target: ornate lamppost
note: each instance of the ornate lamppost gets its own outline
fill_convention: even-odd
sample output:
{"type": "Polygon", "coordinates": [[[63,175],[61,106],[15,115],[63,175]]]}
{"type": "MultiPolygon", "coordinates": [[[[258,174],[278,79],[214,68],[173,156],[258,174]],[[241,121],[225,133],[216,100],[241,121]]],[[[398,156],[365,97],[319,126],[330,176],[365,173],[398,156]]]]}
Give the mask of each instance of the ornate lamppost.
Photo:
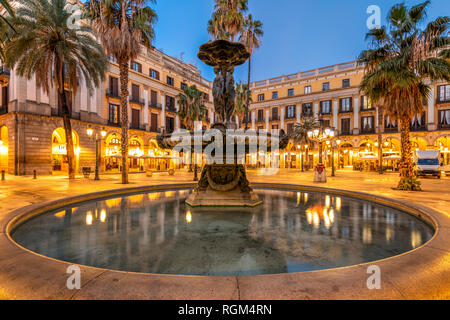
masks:
{"type": "MultiPolygon", "coordinates": [[[[103,129],[100,132],[100,136],[98,131],[95,132],[96,152],[96,159],[95,176],[94,180],[100,180],[99,176],[100,158],[100,147],[99,145],[102,140],[106,137],[107,132],[103,129]]],[[[94,129],[89,126],[87,130],[87,134],[91,139],[94,134],[94,129]]]]}
{"type": "Polygon", "coordinates": [[[335,129],[328,128],[324,128],[320,127],[322,128],[317,128],[308,132],[308,137],[310,140],[318,142],[319,146],[319,162],[315,169],[315,173],[314,182],[326,182],[326,169],[323,163],[323,143],[334,138],[336,135],[335,129]]]}
{"type": "MultiPolygon", "coordinates": [[[[331,144],[332,152],[332,172],[331,176],[334,177],[335,177],[335,152],[336,146],[338,149],[341,143],[341,141],[342,140],[338,139],[336,140],[327,141],[327,144],[331,144]]],[[[338,168],[339,166],[339,151],[338,153],[338,168]]]]}

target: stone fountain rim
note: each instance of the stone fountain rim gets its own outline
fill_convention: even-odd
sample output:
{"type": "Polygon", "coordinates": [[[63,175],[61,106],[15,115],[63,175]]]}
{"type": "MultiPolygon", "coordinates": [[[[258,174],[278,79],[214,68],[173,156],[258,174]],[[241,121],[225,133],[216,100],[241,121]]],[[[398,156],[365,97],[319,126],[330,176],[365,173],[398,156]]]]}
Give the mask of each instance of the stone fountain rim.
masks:
{"type": "MultiPolygon", "coordinates": [[[[275,274],[252,276],[232,276],[228,277],[168,275],[126,272],[79,265],[85,274],[95,274],[88,284],[75,294],[81,299],[92,298],[100,299],[135,298],[172,299],[183,297],[191,299],[207,299],[236,298],[236,288],[225,290],[235,281],[247,282],[240,284],[237,290],[249,290],[249,283],[271,284],[271,287],[264,289],[269,299],[290,298],[297,297],[299,287],[305,279],[313,283],[336,282],[342,277],[355,277],[358,272],[366,274],[365,269],[370,265],[378,265],[386,275],[389,270],[394,273],[400,265],[415,269],[414,277],[426,271],[420,263],[416,266],[410,262],[417,260],[417,255],[425,257],[449,254],[445,249],[437,249],[449,235],[449,229],[446,225],[445,216],[428,207],[397,199],[353,191],[312,186],[294,185],[275,183],[253,183],[252,188],[272,188],[296,191],[324,192],[366,200],[393,207],[415,216],[434,227],[435,233],[431,239],[416,249],[385,259],[362,264],[338,268],[298,273],[275,274]],[[149,282],[159,286],[163,293],[149,293],[149,282]],[[114,286],[111,281],[99,281],[104,278],[112,278],[122,281],[121,286],[114,286]],[[287,281],[295,283],[295,288],[288,289],[283,284],[287,281]],[[132,295],[126,284],[134,285],[132,295]],[[217,289],[213,294],[209,291],[217,289]]],[[[8,214],[9,218],[0,231],[0,246],[6,248],[0,261],[0,270],[8,270],[8,263],[11,259],[17,263],[13,271],[14,277],[4,277],[2,285],[5,291],[14,292],[18,279],[27,285],[33,284],[34,292],[22,292],[17,297],[25,298],[36,297],[36,292],[41,294],[37,298],[74,298],[72,290],[66,297],[60,291],[49,287],[47,274],[60,270],[56,277],[67,279],[66,269],[71,263],[47,257],[31,251],[19,245],[11,238],[10,233],[21,224],[35,216],[60,207],[96,199],[135,193],[191,188],[195,187],[196,183],[186,183],[126,188],[90,193],[32,205],[12,211],[8,214]],[[42,271],[40,276],[30,271],[34,269],[42,271]],[[26,266],[21,270],[22,260],[26,260],[26,266]]],[[[358,292],[351,292],[352,297],[367,297],[370,291],[361,285],[358,292]]],[[[319,297],[331,297],[337,293],[330,290],[321,290],[319,297]]],[[[396,283],[395,291],[400,287],[408,288],[411,278],[407,277],[407,281],[396,283]]],[[[253,295],[247,291],[247,297],[260,297],[256,291],[253,295]]],[[[352,282],[346,278],[342,285],[352,282]]],[[[246,297],[239,293],[239,298],[246,297]]]]}

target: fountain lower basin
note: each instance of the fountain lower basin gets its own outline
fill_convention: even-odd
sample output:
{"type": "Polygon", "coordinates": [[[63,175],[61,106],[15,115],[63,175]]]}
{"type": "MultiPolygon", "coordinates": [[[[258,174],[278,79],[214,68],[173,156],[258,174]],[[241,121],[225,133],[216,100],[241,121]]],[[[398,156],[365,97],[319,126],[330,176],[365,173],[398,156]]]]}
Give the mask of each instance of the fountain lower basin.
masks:
{"type": "Polygon", "coordinates": [[[127,195],[113,198],[93,200],[56,209],[39,215],[16,226],[11,233],[14,240],[25,248],[49,257],[83,265],[132,272],[191,275],[250,275],[288,273],[327,269],[369,262],[398,255],[421,246],[433,236],[433,230],[426,223],[405,212],[368,201],[326,193],[267,188],[254,190],[265,203],[257,208],[197,209],[186,206],[184,201],[193,191],[189,189],[165,189],[155,192],[127,195]]]}

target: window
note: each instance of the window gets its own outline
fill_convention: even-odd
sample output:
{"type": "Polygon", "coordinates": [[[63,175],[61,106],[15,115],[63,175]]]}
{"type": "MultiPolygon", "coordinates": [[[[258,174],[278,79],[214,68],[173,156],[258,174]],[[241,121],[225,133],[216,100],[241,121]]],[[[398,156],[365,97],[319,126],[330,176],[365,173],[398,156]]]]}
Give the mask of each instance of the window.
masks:
{"type": "Polygon", "coordinates": [[[287,133],[288,135],[292,135],[294,132],[294,124],[292,123],[288,123],[287,126],[287,133]]]}
{"type": "Polygon", "coordinates": [[[158,114],[152,113],[151,114],[151,119],[150,128],[151,132],[158,132],[158,114]]]}
{"type": "Polygon", "coordinates": [[[117,60],[113,54],[112,54],[110,55],[109,56],[109,60],[114,63],[117,63],[117,60]]]}
{"type": "Polygon", "coordinates": [[[181,90],[185,90],[185,89],[187,86],[187,84],[182,82],[180,85],[181,90]]]}
{"type": "Polygon", "coordinates": [[[150,69],[150,77],[157,80],[160,80],[160,72],[153,69],[150,69]]]}
{"type": "Polygon", "coordinates": [[[167,76],[167,84],[173,86],[174,86],[174,78],[173,78],[169,76],[167,76]]]}
{"type": "Polygon", "coordinates": [[[439,113],[439,124],[440,128],[450,128],[450,109],[446,109],[448,110],[440,110],[439,113]]]}
{"type": "Polygon", "coordinates": [[[294,96],[294,89],[290,88],[292,89],[288,89],[288,97],[290,97],[294,96]]]}
{"type": "Polygon", "coordinates": [[[295,109],[295,105],[291,105],[286,107],[286,119],[291,119],[295,118],[296,114],[295,109]]]}
{"type": "Polygon", "coordinates": [[[151,107],[157,107],[158,105],[158,95],[157,91],[151,90],[150,95],[150,103],[151,107]]]}
{"type": "Polygon", "coordinates": [[[350,97],[348,98],[341,98],[340,101],[340,111],[341,113],[350,112],[352,111],[352,98],[350,97]]]}
{"type": "Polygon", "coordinates": [[[341,133],[346,135],[350,134],[350,118],[345,118],[341,119],[341,133]]]}
{"type": "Polygon", "coordinates": [[[203,97],[205,101],[209,101],[209,94],[207,93],[203,93],[203,97]]]}
{"type": "Polygon", "coordinates": [[[274,91],[273,93],[272,91],[272,99],[277,99],[278,97],[278,91],[274,91]]]}
{"type": "Polygon", "coordinates": [[[361,118],[362,130],[363,133],[370,133],[374,132],[374,118],[373,116],[369,116],[367,117],[363,117],[361,118]]]}
{"type": "Polygon", "coordinates": [[[265,100],[265,95],[263,94],[259,94],[257,97],[257,101],[259,101],[260,102],[265,100]]]}
{"type": "Polygon", "coordinates": [[[320,126],[323,128],[329,128],[331,127],[330,122],[330,120],[325,120],[321,119],[320,121],[319,119],[320,126]]]}
{"type": "Polygon", "coordinates": [[[302,114],[305,116],[312,116],[313,112],[312,111],[312,103],[305,103],[304,105],[303,103],[302,110],[302,114]]]}
{"type": "Polygon", "coordinates": [[[311,86],[305,86],[304,89],[304,94],[311,94],[312,90],[311,86]]]}
{"type": "Polygon", "coordinates": [[[450,85],[441,85],[443,86],[438,86],[438,102],[446,102],[450,101],[450,85]]]}
{"type": "Polygon", "coordinates": [[[361,110],[370,110],[372,109],[372,105],[368,103],[370,102],[369,101],[367,97],[368,96],[361,96],[360,101],[361,106],[361,110]]]}
{"type": "Polygon", "coordinates": [[[109,116],[108,120],[110,124],[119,124],[119,106],[114,104],[109,104],[108,112],[109,116]]]}
{"type": "Polygon", "coordinates": [[[324,84],[323,82],[323,91],[331,90],[330,89],[330,83],[329,82],[325,82],[324,84]]]}
{"type": "Polygon", "coordinates": [[[273,108],[272,111],[272,117],[271,121],[278,121],[279,119],[278,112],[278,108],[273,108]]]}
{"type": "Polygon", "coordinates": [[[264,122],[264,110],[258,110],[258,116],[257,121],[260,122],[264,122]]]}
{"type": "Polygon", "coordinates": [[[172,97],[168,95],[166,95],[166,107],[170,109],[174,109],[175,107],[175,99],[172,97]]]}
{"type": "Polygon", "coordinates": [[[166,131],[170,134],[171,132],[172,134],[175,129],[175,122],[173,117],[166,117],[166,131]]]}
{"type": "Polygon", "coordinates": [[[132,70],[136,71],[137,72],[142,73],[142,65],[139,63],[133,61],[132,64],[132,70]]]}
{"type": "Polygon", "coordinates": [[[343,79],[342,82],[342,88],[346,88],[350,87],[350,79],[343,79]]]}
{"type": "Polygon", "coordinates": [[[132,108],[131,111],[131,128],[134,129],[140,129],[140,111],[141,110],[132,108]]]}
{"type": "Polygon", "coordinates": [[[109,96],[115,97],[119,97],[119,79],[115,77],[111,76],[109,78],[109,93],[108,91],[109,96]]]}
{"type": "Polygon", "coordinates": [[[320,102],[321,108],[321,114],[331,114],[331,101],[327,100],[329,101],[324,101],[320,102]]]}
{"type": "Polygon", "coordinates": [[[387,132],[394,132],[398,131],[398,126],[396,121],[392,121],[389,116],[386,116],[385,118],[385,122],[384,124],[386,133],[387,132]]]}
{"type": "Polygon", "coordinates": [[[411,130],[414,131],[421,130],[425,129],[426,115],[424,111],[422,114],[418,114],[414,116],[411,122],[411,130]]]}
{"type": "Polygon", "coordinates": [[[130,100],[134,102],[140,102],[140,89],[139,85],[133,84],[132,83],[131,98],[130,100]]]}

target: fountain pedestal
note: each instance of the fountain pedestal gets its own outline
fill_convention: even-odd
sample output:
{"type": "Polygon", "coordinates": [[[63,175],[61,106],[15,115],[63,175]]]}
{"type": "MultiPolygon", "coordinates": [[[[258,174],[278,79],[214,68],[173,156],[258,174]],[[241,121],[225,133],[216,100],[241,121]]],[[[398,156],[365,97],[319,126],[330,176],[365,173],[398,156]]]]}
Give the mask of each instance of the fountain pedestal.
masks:
{"type": "Polygon", "coordinates": [[[212,165],[206,165],[203,169],[198,186],[185,202],[192,207],[206,206],[221,207],[255,207],[262,203],[258,196],[250,187],[246,175],[245,167],[242,165],[225,165],[214,164],[212,165]]]}

